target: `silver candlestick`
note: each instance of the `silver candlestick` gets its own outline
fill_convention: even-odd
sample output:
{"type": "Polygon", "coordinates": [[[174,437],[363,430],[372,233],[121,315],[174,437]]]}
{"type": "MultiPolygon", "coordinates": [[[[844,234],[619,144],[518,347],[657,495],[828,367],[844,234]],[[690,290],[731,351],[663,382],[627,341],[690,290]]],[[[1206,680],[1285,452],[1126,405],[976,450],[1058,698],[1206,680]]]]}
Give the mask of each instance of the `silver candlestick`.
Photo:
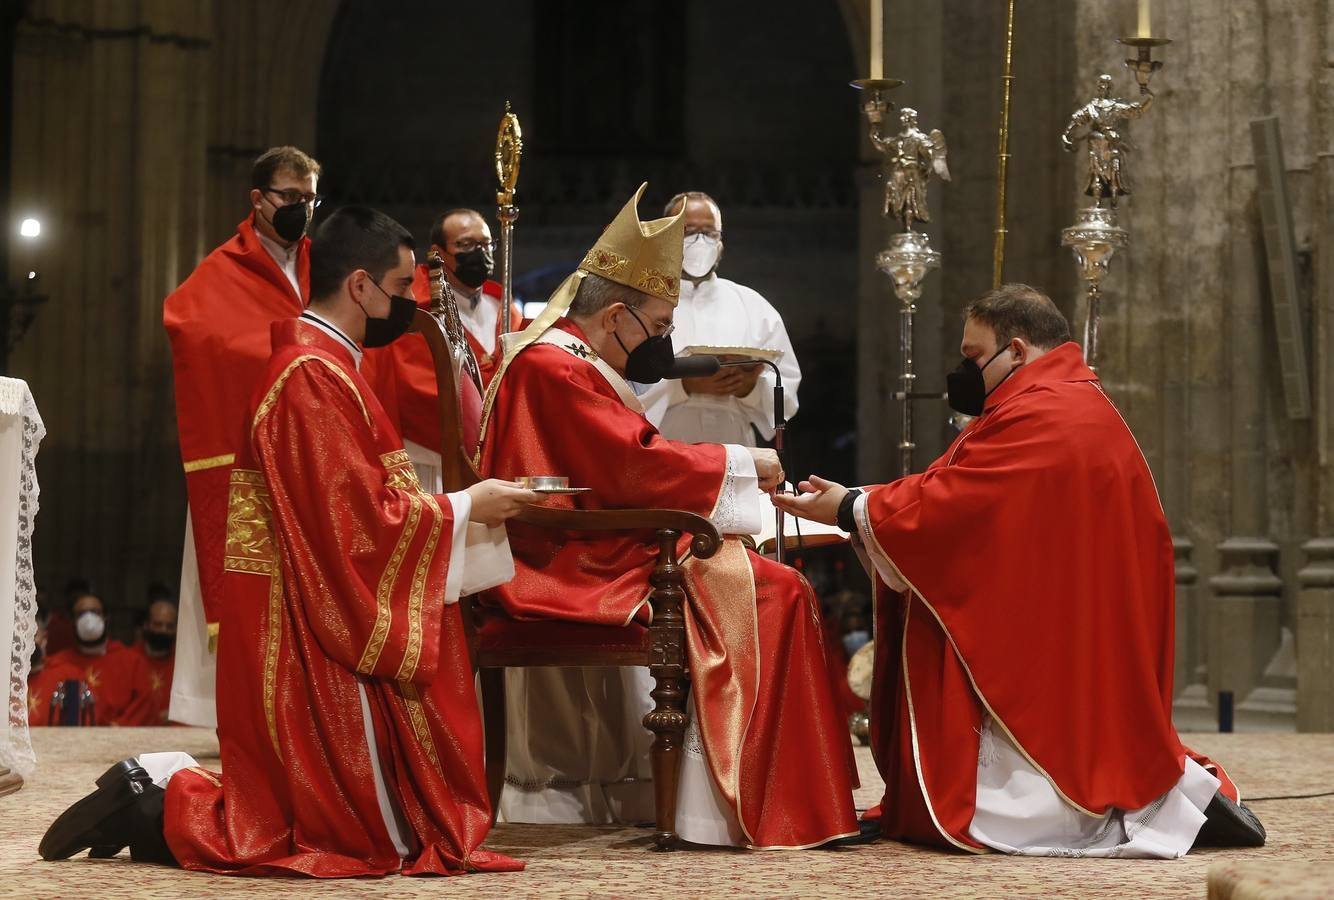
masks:
{"type": "Polygon", "coordinates": [[[1129,145],[1126,131],[1129,121],[1143,116],[1153,104],[1154,96],[1148,85],[1153,75],[1163,64],[1151,59],[1152,48],[1170,43],[1169,39],[1141,36],[1118,39],[1120,43],[1137,48],[1137,58],[1125,60],[1125,66],[1134,72],[1140,95],[1137,100],[1111,97],[1112,77],[1106,74],[1099,75],[1096,96],[1073,112],[1061,136],[1063,148],[1074,153],[1076,139],[1085,142],[1085,170],[1084,193],[1093,198],[1093,204],[1080,210],[1075,224],[1062,230],[1062,245],[1072,247],[1086,289],[1087,303],[1084,338],[1085,362],[1096,371],[1101,308],[1101,283],[1108,271],[1108,265],[1115,252],[1129,244],[1129,233],[1117,224],[1116,210],[1119,198],[1131,193],[1125,158],[1129,145]]]}
{"type": "Polygon", "coordinates": [[[1110,260],[1117,250],[1129,244],[1129,233],[1116,224],[1116,213],[1114,209],[1094,206],[1082,209],[1075,224],[1062,230],[1062,244],[1072,248],[1086,288],[1087,304],[1084,338],[1084,359],[1091,369],[1096,369],[1100,320],[1101,282],[1107,273],[1110,260]]]}
{"type": "Polygon", "coordinates": [[[914,442],[913,402],[922,397],[913,390],[916,376],[913,370],[913,321],[922,280],[930,270],[940,266],[941,255],[930,247],[929,236],[914,229],[918,223],[930,222],[926,189],[931,175],[947,182],[950,177],[946,161],[946,139],[938,129],[927,132],[918,127],[917,112],[905,106],[899,113],[901,131],[888,136],[881,128],[892,105],[885,94],[900,82],[885,80],[860,80],[852,84],[869,94],[862,107],[869,125],[869,139],[884,158],[884,215],[899,220],[904,230],[892,236],[886,249],[877,254],[877,266],[892,278],[896,294],[900,301],[900,344],[901,358],[900,389],[895,396],[901,403],[900,476],[911,473],[914,442]]]}

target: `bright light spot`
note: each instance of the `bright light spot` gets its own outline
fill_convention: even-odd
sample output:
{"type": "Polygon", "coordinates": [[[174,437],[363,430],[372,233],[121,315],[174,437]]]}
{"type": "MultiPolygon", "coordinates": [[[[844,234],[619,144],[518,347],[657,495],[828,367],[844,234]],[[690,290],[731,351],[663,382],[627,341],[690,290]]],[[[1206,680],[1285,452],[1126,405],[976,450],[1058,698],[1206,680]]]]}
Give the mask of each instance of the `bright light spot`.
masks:
{"type": "Polygon", "coordinates": [[[35,280],[37,277],[37,271],[28,271],[28,280],[35,280]]]}
{"type": "Polygon", "coordinates": [[[40,221],[34,218],[26,218],[21,222],[19,232],[21,237],[30,238],[35,238],[39,236],[41,232],[41,225],[40,221]]]}

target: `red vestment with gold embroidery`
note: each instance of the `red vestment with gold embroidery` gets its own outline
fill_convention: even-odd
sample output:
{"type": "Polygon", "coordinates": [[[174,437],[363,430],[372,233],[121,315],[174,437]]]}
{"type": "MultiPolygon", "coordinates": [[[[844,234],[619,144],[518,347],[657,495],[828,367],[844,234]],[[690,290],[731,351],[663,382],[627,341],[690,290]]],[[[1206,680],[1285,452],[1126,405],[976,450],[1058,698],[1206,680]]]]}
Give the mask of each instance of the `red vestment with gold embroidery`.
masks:
{"type": "Polygon", "coordinates": [[[168,782],[164,832],[172,852],[185,868],[237,874],[332,877],[518,870],[522,863],[478,848],[491,822],[482,755],[482,734],[465,637],[457,604],[444,604],[454,522],[448,498],[422,493],[399,437],[343,346],[319,328],[299,319],[273,325],[273,355],[254,398],[246,443],[230,476],[224,604],[218,654],[218,731],[224,775],[184,769],[168,782]],[[392,819],[408,854],[402,860],[385,819],[392,819]]]}
{"type": "MultiPolygon", "coordinates": [[[[852,796],[848,728],[838,712],[827,674],[818,601],[799,573],[754,554],[732,536],[711,560],[686,560],[688,653],[696,715],[712,776],[753,847],[802,847],[857,832],[852,796]]],[[[552,329],[579,339],[576,351],[545,343],[530,344],[501,372],[481,448],[481,469],[485,476],[560,475],[591,492],[548,500],[548,504],[587,509],[671,507],[710,517],[726,494],[726,449],[719,444],[688,444],[664,439],[642,414],[630,408],[589,359],[579,326],[563,318],[552,329]]],[[[508,528],[517,577],[485,595],[509,615],[521,619],[565,619],[609,626],[647,619],[648,578],[657,556],[650,537],[558,534],[510,522],[508,528]]]]}
{"type": "MultiPolygon", "coordinates": [[[[1178,783],[1187,753],[1171,723],[1175,584],[1171,536],[1147,465],[1128,428],[1071,342],[1018,369],[988,397],[985,410],[926,471],[868,491],[866,512],[877,550],[891,561],[911,588],[900,595],[877,578],[877,626],[871,742],[887,788],[881,812],[886,836],[962,849],[983,849],[967,832],[974,816],[980,731],[985,714],[1069,803],[1090,814],[1146,807],[1178,783]]],[[[1235,788],[1221,768],[1191,752],[1234,799],[1235,788]]]]}

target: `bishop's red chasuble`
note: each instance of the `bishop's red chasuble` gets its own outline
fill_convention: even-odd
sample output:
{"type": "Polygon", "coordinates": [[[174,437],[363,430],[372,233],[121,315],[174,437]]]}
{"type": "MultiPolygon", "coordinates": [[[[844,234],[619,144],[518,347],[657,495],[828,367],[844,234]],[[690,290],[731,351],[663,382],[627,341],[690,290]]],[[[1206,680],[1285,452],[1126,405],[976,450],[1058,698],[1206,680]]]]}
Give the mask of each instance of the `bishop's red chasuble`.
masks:
{"type": "Polygon", "coordinates": [[[273,353],[253,401],[246,442],[230,475],[224,604],[218,661],[218,727],[223,776],[192,768],[172,776],[165,801],[165,835],[172,852],[185,868],[237,874],[333,877],[518,870],[523,864],[478,848],[491,822],[482,755],[482,732],[458,605],[445,603],[453,548],[450,498],[422,493],[401,441],[341,343],[303,319],[273,325],[273,353]]]}
{"type": "MultiPolygon", "coordinates": [[[[848,757],[848,730],[838,714],[827,675],[818,602],[806,581],[793,570],[751,553],[733,536],[710,560],[686,560],[688,653],[697,721],[713,780],[754,848],[805,847],[856,832],[848,757]]],[[[688,444],[664,439],[595,365],[578,326],[564,318],[546,333],[555,343],[537,341],[521,351],[499,373],[484,430],[479,462],[485,476],[561,475],[591,492],[547,501],[577,508],[675,508],[710,517],[726,494],[727,450],[719,444],[688,444]]],[[[515,580],[490,592],[486,599],[517,619],[561,619],[607,625],[648,619],[648,581],[657,553],[645,540],[630,536],[557,534],[510,522],[507,530],[516,568],[515,580]]]]}
{"type": "MultiPolygon", "coordinates": [[[[1171,720],[1174,640],[1174,567],[1170,533],[1149,470],[1133,437],[1074,343],[1067,343],[1017,370],[988,397],[985,410],[926,471],[868,491],[864,540],[893,565],[910,589],[897,594],[877,578],[877,627],[872,725],[875,756],[886,783],[882,826],[886,836],[975,851],[984,848],[967,833],[974,814],[981,723],[987,715],[1069,805],[1089,814],[1145,808],[1179,782],[1186,753],[1171,720]]],[[[1235,789],[1221,768],[1191,753],[1235,797],[1235,789]]]]}
{"type": "Polygon", "coordinates": [[[298,297],[286,275],[261,243],[251,216],[239,223],[236,235],[210,253],[164,303],[163,319],[172,347],[178,431],[188,495],[204,613],[213,635],[220,616],[228,476],[243,441],[246,407],[270,357],[270,324],[300,315],[309,293],[309,238],[302,237],[297,248],[297,273],[302,295],[298,297]]]}

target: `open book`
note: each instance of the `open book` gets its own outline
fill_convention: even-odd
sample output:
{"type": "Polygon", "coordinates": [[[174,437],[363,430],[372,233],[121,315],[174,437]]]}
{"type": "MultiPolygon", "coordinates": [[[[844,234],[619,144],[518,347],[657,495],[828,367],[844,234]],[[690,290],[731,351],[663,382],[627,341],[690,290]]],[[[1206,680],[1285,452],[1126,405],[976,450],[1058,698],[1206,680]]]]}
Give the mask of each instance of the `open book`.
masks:
{"type": "MultiPolygon", "coordinates": [[[[787,551],[828,545],[848,541],[851,535],[836,526],[800,519],[784,512],[784,546],[787,551]]],[[[761,531],[755,535],[757,553],[764,555],[772,554],[776,550],[777,512],[768,494],[760,494],[761,516],[761,531]]]]}
{"type": "Polygon", "coordinates": [[[683,356],[717,356],[723,361],[738,361],[747,359],[777,361],[782,357],[782,351],[777,349],[734,346],[718,346],[692,345],[681,351],[678,355],[683,356]]]}

